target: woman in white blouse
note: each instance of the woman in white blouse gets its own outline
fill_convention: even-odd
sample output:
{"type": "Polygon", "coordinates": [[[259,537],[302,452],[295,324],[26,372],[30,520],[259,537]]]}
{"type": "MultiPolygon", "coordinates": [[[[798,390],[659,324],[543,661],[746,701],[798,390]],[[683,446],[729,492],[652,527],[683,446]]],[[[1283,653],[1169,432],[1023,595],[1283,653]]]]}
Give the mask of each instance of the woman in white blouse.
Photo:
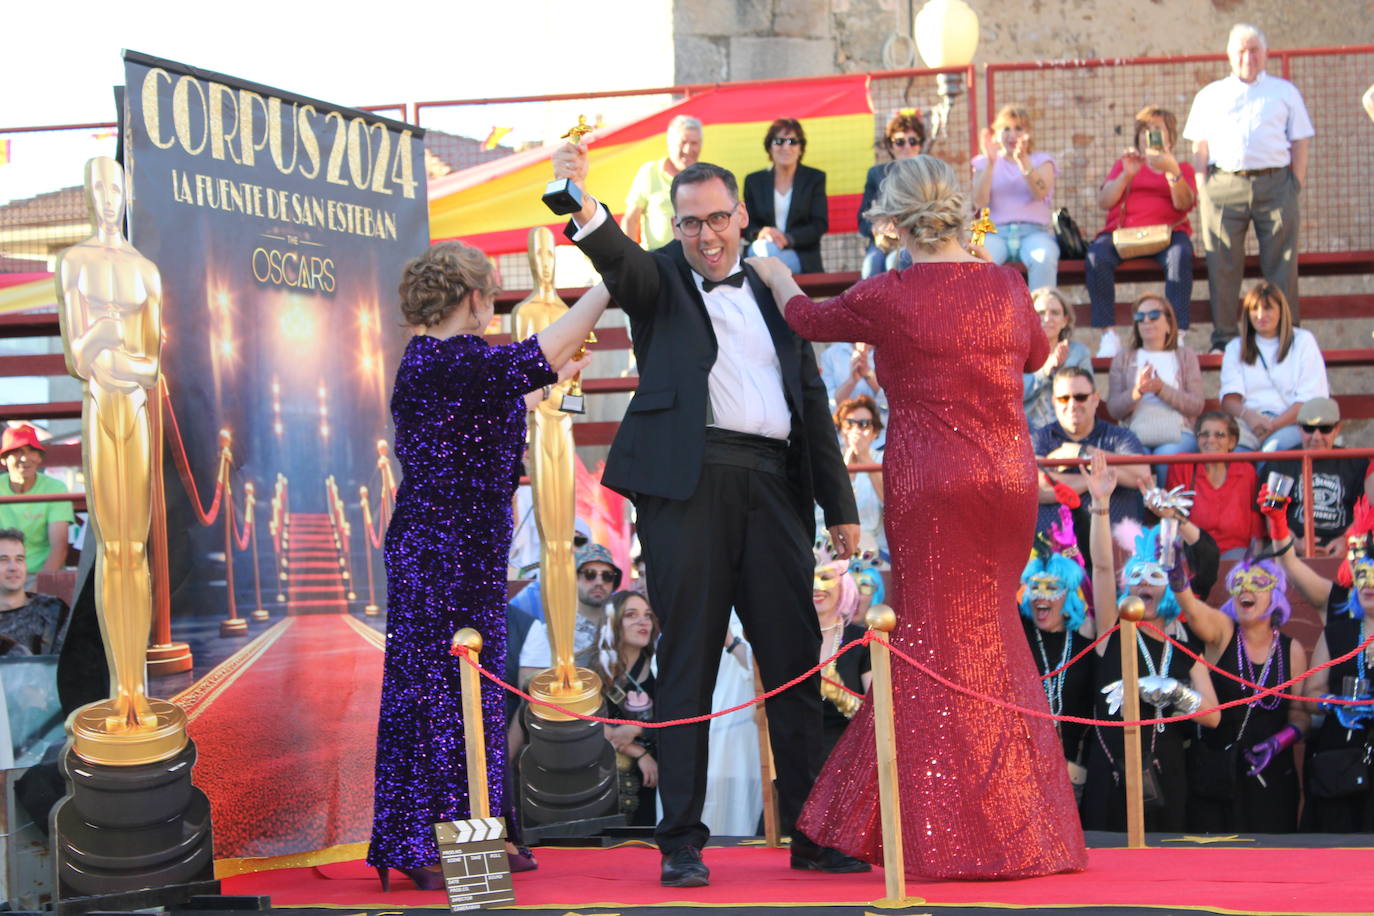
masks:
{"type": "Polygon", "coordinates": [[[1241,422],[1241,448],[1259,448],[1264,451],[1292,450],[1301,446],[1301,432],[1295,420],[1304,401],[1330,395],[1324,361],[1318,344],[1311,332],[1293,326],[1290,308],[1282,291],[1269,281],[1262,281],[1250,289],[1242,299],[1238,320],[1240,336],[1230,341],[1225,348],[1221,370],[1220,393],[1223,408],[1241,422]]]}

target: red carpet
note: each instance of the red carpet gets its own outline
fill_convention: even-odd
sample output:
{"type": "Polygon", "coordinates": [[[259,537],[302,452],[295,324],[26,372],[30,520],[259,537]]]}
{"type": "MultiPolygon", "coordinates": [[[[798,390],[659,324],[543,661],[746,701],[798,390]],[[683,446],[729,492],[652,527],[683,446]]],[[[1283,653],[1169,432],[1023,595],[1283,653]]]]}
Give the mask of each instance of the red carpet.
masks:
{"type": "Polygon", "coordinates": [[[193,780],[210,797],[214,822],[216,859],[277,855],[367,840],[371,825],[374,755],[382,669],[382,636],[347,615],[325,614],[286,617],[175,699],[191,716],[189,731],[200,752],[193,780]]]}
{"type": "MultiPolygon", "coordinates": [[[[981,904],[1013,907],[1138,905],[1217,909],[1232,913],[1297,914],[1349,913],[1374,909],[1374,852],[1369,849],[1241,849],[1190,845],[1186,848],[1096,849],[1090,852],[1090,868],[1083,873],[1007,882],[908,881],[908,896],[929,904],[981,904]]],[[[704,858],[712,870],[712,885],[706,888],[671,890],[657,885],[659,858],[657,851],[638,844],[611,849],[538,849],[539,871],[513,876],[518,907],[640,906],[684,902],[708,905],[793,904],[866,905],[885,896],[881,870],[862,875],[827,875],[789,870],[786,851],[756,847],[707,848],[704,858]]],[[[381,893],[374,873],[360,861],[312,868],[285,869],[224,879],[224,894],[270,894],[274,907],[335,906],[394,909],[446,905],[442,893],[416,891],[407,879],[395,874],[391,894],[381,893]]]]}

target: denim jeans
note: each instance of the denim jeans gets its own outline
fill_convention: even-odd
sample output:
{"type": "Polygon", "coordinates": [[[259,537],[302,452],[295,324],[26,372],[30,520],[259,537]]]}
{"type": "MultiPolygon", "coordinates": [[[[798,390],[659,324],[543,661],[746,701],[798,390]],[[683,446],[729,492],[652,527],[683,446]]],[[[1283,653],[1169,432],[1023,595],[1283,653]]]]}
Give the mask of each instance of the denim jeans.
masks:
{"type": "Polygon", "coordinates": [[[757,239],[749,246],[749,253],[754,256],[767,256],[776,257],[783,261],[794,274],[800,272],[801,268],[800,259],[795,250],[790,248],[784,249],[778,247],[775,243],[761,239],[757,239]]]}
{"type": "Polygon", "coordinates": [[[900,247],[891,252],[884,252],[875,245],[870,245],[865,254],[861,270],[861,278],[865,279],[872,276],[894,269],[904,269],[912,264],[910,255],[905,248],[900,247]]]}
{"type": "Polygon", "coordinates": [[[1057,242],[1049,227],[1031,223],[1013,222],[998,227],[998,233],[986,235],[983,245],[995,263],[1002,264],[1013,258],[1017,259],[1027,267],[1029,289],[1056,286],[1059,251],[1057,242]]]}
{"type": "MultiPolygon", "coordinates": [[[[1198,452],[1198,444],[1195,434],[1191,431],[1184,431],[1178,441],[1153,447],[1147,447],[1147,451],[1155,455],[1171,455],[1193,453],[1198,452]]],[[[1153,466],[1158,485],[1163,488],[1170,465],[1159,464],[1153,466]]]]}
{"type": "MultiPolygon", "coordinates": [[[[1091,323],[1094,328],[1112,327],[1115,322],[1115,270],[1123,262],[1112,242],[1111,233],[1102,233],[1090,244],[1085,261],[1085,278],[1091,301],[1091,323]]],[[[1161,265],[1165,274],[1165,298],[1174,310],[1180,330],[1186,330],[1190,323],[1190,309],[1193,281],[1193,248],[1190,236],[1181,230],[1174,230],[1169,247],[1150,257],[1161,265]]]]}

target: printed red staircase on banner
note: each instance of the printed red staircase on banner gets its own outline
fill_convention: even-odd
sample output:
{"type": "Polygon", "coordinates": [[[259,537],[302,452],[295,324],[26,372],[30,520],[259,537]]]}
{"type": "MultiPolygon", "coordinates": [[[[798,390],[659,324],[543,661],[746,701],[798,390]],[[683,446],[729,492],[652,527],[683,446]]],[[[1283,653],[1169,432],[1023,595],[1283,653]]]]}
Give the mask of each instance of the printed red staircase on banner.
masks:
{"type": "Polygon", "coordinates": [[[287,528],[287,614],[348,613],[347,589],[339,552],[327,514],[293,513],[289,516],[287,528]]]}

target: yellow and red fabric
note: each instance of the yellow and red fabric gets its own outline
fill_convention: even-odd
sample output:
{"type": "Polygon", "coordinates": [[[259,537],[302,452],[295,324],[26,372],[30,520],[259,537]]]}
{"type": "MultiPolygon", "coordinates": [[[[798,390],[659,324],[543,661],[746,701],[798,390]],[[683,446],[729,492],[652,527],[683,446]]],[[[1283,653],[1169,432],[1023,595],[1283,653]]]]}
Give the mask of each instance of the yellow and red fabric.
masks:
{"type": "MultiPolygon", "coordinates": [[[[679,114],[694,116],[704,122],[702,159],[732,170],[739,177],[770,165],[761,143],[769,124],[779,116],[799,119],[807,135],[806,163],[827,172],[831,232],[855,231],[857,211],[868,167],[872,164],[873,116],[865,74],[774,82],[725,85],[693,96],[633,123],[597,133],[590,138],[589,191],[619,215],[634,175],[643,163],[666,155],[666,125],[679,114]]],[[[461,239],[491,254],[525,251],[529,229],[543,224],[558,232],[565,222],[554,217],[539,199],[551,175],[548,160],[555,147],[551,145],[481,164],[429,182],[431,237],[436,240],[461,239]]]]}

